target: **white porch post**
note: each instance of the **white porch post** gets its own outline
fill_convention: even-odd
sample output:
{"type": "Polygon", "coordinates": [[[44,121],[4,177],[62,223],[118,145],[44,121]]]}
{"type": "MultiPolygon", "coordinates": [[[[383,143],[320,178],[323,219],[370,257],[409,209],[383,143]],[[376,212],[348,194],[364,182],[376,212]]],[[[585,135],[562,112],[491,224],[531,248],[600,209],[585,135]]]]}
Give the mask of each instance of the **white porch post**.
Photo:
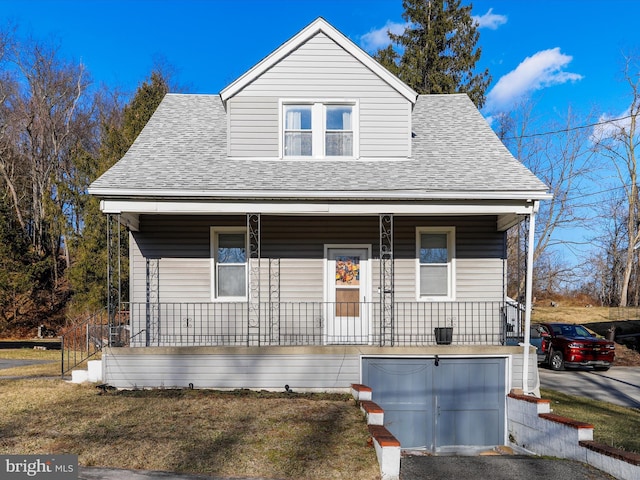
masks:
{"type": "Polygon", "coordinates": [[[529,393],[529,364],[530,334],[532,303],[533,266],[535,227],[535,216],[539,207],[539,202],[535,201],[533,205],[529,216],[530,220],[529,227],[527,265],[526,277],[525,300],[525,319],[523,349],[523,376],[522,383],[524,394],[529,393]]]}

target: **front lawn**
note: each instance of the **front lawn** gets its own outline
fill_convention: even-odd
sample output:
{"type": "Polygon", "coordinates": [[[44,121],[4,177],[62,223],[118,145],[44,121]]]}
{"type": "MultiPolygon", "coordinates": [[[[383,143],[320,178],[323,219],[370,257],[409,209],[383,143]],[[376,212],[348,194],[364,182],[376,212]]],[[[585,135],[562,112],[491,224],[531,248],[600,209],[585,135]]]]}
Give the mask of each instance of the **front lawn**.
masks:
{"type": "Polygon", "coordinates": [[[362,414],[350,396],[321,394],[311,395],[243,391],[225,392],[198,390],[170,390],[102,392],[93,385],[77,385],[54,379],[3,380],[0,369],[0,454],[27,454],[60,453],[78,454],[80,465],[184,472],[208,475],[308,479],[379,479],[379,470],[374,449],[366,444],[369,436],[362,414]]]}

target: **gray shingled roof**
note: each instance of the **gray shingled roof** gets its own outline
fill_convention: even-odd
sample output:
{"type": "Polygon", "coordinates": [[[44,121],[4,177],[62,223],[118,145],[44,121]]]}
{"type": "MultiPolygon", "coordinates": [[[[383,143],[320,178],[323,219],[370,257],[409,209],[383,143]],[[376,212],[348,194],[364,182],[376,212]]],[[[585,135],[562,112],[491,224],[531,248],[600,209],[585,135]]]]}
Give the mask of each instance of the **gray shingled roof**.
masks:
{"type": "Polygon", "coordinates": [[[275,159],[240,159],[227,157],[226,114],[219,96],[168,94],[125,156],[91,185],[90,192],[99,196],[148,197],[178,196],[211,197],[229,196],[233,198],[285,196],[308,198],[327,195],[337,190],[333,174],[340,172],[341,180],[338,188],[352,197],[360,195],[371,197],[434,198],[444,196],[464,199],[474,192],[484,197],[494,194],[503,198],[511,192],[517,199],[526,193],[537,199],[549,189],[510,154],[466,95],[420,95],[413,111],[413,133],[412,158],[381,160],[324,160],[319,162],[275,159]]]}

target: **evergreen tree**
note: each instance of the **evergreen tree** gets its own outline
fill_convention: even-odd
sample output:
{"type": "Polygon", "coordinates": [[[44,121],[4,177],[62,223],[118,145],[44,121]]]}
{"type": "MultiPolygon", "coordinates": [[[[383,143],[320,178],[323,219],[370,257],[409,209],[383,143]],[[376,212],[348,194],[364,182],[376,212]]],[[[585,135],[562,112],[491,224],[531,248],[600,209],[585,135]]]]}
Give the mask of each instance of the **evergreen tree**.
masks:
{"type": "MultiPolygon", "coordinates": [[[[76,156],[76,170],[78,179],[84,183],[85,188],[121,158],[133,143],[169,90],[169,79],[160,70],[154,70],[149,79],[140,85],[131,101],[122,109],[117,100],[108,101],[103,98],[101,102],[101,140],[98,156],[94,158],[87,154],[76,156]]],[[[99,199],[85,194],[79,210],[82,221],[83,229],[74,240],[76,244],[76,257],[69,271],[69,277],[74,293],[72,310],[80,313],[89,309],[95,309],[105,305],[107,294],[106,274],[107,262],[106,216],[100,212],[99,199]]],[[[125,282],[128,276],[128,240],[125,232],[121,232],[122,260],[123,269],[122,276],[125,282]]],[[[124,284],[122,290],[125,296],[129,289],[124,284]]]]}
{"type": "Polygon", "coordinates": [[[478,74],[474,73],[475,66],[481,55],[481,48],[475,48],[479,38],[477,27],[471,15],[471,6],[461,6],[461,0],[403,0],[403,19],[409,23],[402,34],[387,33],[392,41],[392,45],[377,52],[375,57],[379,62],[420,94],[437,93],[467,93],[477,107],[482,107],[485,101],[485,92],[491,80],[488,70],[478,74]]]}

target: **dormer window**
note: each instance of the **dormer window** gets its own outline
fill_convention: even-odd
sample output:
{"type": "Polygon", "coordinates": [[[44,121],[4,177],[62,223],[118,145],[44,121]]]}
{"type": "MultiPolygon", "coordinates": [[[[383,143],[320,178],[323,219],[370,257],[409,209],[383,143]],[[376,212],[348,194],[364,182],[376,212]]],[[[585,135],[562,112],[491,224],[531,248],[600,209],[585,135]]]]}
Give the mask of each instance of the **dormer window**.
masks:
{"type": "Polygon", "coordinates": [[[312,105],[284,105],[284,156],[312,156],[312,105]]]}
{"type": "Polygon", "coordinates": [[[304,102],[293,101],[282,103],[282,123],[283,128],[282,145],[282,156],[289,158],[313,158],[340,157],[353,158],[357,157],[357,104],[353,101],[328,101],[304,102]]]}

